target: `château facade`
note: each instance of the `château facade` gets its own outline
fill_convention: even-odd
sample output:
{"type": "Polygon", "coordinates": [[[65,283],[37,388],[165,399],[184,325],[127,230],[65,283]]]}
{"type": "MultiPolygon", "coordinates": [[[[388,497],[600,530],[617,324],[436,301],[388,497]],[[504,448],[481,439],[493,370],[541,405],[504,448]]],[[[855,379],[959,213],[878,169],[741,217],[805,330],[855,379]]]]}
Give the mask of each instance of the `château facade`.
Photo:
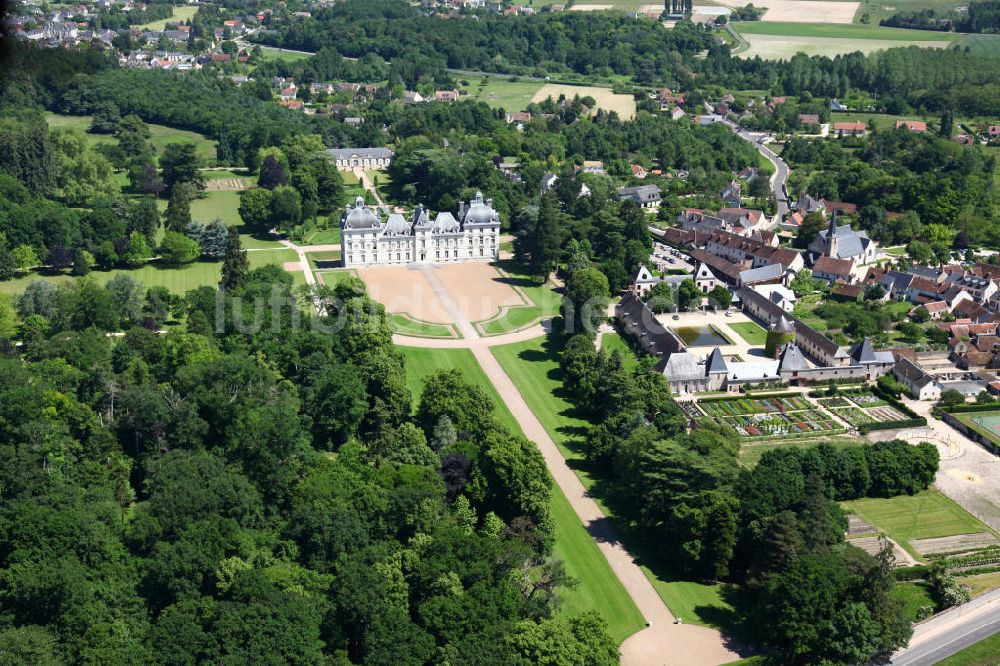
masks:
{"type": "Polygon", "coordinates": [[[457,218],[448,211],[439,212],[432,221],[422,205],[415,210],[409,220],[399,213],[390,214],[384,221],[375,209],[366,205],[360,196],[341,216],[343,266],[396,265],[414,263],[449,263],[471,261],[493,261],[499,258],[500,219],[489,198],[484,200],[482,194],[478,192],[468,204],[461,202],[457,218]]]}

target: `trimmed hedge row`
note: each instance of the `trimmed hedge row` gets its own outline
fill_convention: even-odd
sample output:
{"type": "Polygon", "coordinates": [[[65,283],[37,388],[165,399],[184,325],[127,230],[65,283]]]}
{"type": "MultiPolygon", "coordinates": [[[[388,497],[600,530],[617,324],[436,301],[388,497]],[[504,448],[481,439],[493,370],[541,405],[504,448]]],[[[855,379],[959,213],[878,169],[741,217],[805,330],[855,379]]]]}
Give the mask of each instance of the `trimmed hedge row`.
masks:
{"type": "Polygon", "coordinates": [[[1000,402],[996,402],[989,404],[973,404],[957,405],[941,411],[954,414],[959,413],[982,412],[996,411],[1000,412],[1000,402]]]}
{"type": "Polygon", "coordinates": [[[925,579],[929,576],[932,570],[932,565],[915,565],[906,567],[900,567],[893,570],[893,574],[896,580],[901,582],[925,579]]]}
{"type": "Polygon", "coordinates": [[[879,430],[892,430],[926,426],[927,424],[926,418],[922,417],[918,417],[909,419],[893,421],[865,423],[857,426],[859,433],[864,434],[879,430]]]}

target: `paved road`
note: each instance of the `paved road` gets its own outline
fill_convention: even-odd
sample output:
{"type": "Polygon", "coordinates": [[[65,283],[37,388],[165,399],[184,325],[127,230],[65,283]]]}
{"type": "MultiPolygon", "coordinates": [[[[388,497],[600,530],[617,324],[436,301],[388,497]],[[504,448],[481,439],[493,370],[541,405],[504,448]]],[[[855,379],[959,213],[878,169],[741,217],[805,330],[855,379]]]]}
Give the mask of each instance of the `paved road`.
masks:
{"type": "Polygon", "coordinates": [[[908,647],[894,654],[890,663],[894,666],[930,666],[954,654],[971,645],[1000,632],[1000,590],[995,590],[968,603],[940,614],[916,626],[912,638],[908,647]]]}
{"type": "Polygon", "coordinates": [[[774,166],[775,172],[771,179],[771,188],[777,202],[778,220],[782,219],[789,209],[788,203],[787,182],[789,171],[787,164],[773,151],[765,145],[757,141],[763,135],[756,133],[750,133],[731,121],[725,120],[721,122],[741,138],[754,144],[758,151],[774,166]]]}

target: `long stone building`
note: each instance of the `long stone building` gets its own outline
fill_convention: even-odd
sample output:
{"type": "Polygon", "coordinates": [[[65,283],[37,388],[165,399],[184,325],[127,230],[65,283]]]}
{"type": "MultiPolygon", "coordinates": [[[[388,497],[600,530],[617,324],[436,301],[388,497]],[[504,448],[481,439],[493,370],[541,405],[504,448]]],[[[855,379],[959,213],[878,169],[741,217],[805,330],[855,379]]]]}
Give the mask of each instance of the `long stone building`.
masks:
{"type": "Polygon", "coordinates": [[[383,220],[377,210],[367,205],[360,196],[341,216],[343,266],[395,265],[413,263],[448,263],[470,261],[493,261],[499,257],[499,245],[500,219],[490,200],[478,193],[468,204],[461,202],[457,218],[448,211],[439,212],[432,221],[422,206],[414,210],[409,220],[401,214],[393,213],[383,220]]]}

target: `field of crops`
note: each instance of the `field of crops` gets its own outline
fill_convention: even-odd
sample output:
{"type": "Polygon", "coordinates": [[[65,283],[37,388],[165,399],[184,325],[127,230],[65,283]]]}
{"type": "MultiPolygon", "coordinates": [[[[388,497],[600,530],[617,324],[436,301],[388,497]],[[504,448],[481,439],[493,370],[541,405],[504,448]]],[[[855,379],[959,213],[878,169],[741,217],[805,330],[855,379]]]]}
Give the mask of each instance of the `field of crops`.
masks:
{"type": "Polygon", "coordinates": [[[881,423],[905,420],[907,416],[880,398],[868,392],[817,399],[819,403],[852,426],[858,426],[868,423],[881,423]]]}
{"type": "Polygon", "coordinates": [[[740,397],[703,400],[699,402],[681,403],[680,407],[688,417],[697,420],[711,420],[725,424],[734,429],[741,438],[752,440],[770,438],[808,436],[822,434],[832,434],[843,430],[842,426],[805,397],[794,395],[754,398],[740,397]]]}

